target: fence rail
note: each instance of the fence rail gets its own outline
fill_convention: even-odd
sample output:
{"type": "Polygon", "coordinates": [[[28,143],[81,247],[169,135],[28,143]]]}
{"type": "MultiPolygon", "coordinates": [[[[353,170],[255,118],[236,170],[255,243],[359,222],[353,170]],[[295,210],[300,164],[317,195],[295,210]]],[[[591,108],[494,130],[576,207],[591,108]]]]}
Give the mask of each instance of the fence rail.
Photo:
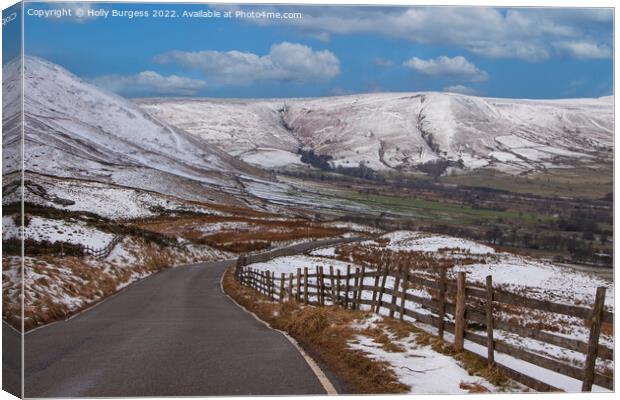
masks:
{"type": "Polygon", "coordinates": [[[111,241],[104,247],[99,249],[95,249],[87,246],[82,247],[82,257],[87,256],[91,256],[97,258],[104,258],[108,256],[118,243],[122,241],[124,237],[123,235],[115,235],[111,241]]]}
{"type": "Polygon", "coordinates": [[[244,255],[239,257],[237,263],[237,267],[245,266],[251,264],[268,261],[278,257],[290,256],[298,254],[301,252],[312,250],[317,248],[339,244],[355,242],[365,238],[353,237],[350,238],[339,238],[325,239],[302,243],[255,254],[244,255]]]}
{"type": "Polygon", "coordinates": [[[538,366],[582,381],[582,391],[591,391],[593,384],[613,391],[613,377],[601,374],[595,368],[597,358],[614,361],[614,350],[598,343],[602,323],[613,324],[614,314],[604,310],[605,288],[597,288],[595,304],[590,308],[528,298],[493,287],[491,275],[487,277],[485,288],[467,285],[465,273],[460,272],[455,280],[447,280],[445,269],[434,279],[387,269],[366,271],[364,267],[352,271],[348,267],[346,274],[338,270],[335,274],[332,268],[326,272],[319,266],[311,273],[308,268],[298,268],[295,273],[282,273],[277,276],[274,272],[257,270],[248,265],[257,262],[262,262],[280,256],[277,250],[270,255],[263,254],[239,257],[235,273],[238,281],[268,296],[275,301],[293,301],[309,305],[323,306],[329,303],[355,310],[365,308],[377,313],[383,311],[393,318],[403,319],[408,317],[437,328],[442,340],[445,332],[453,333],[455,351],[462,351],[467,340],[487,348],[486,360],[489,366],[497,366],[506,372],[509,377],[537,390],[560,390],[533,377],[525,375],[495,361],[495,352],[499,352],[538,366]],[[499,317],[501,307],[517,307],[574,317],[584,321],[584,325],[590,329],[588,342],[562,336],[543,330],[531,328],[499,317]],[[586,355],[584,367],[579,367],[543,356],[494,338],[496,329],[586,355]],[[435,294],[428,299],[406,291],[413,287],[422,287],[435,294]],[[415,310],[408,307],[407,303],[414,303],[421,306],[415,310]],[[363,281],[369,278],[375,278],[371,286],[363,281]],[[388,287],[387,280],[393,280],[393,287],[388,287]],[[384,298],[390,296],[389,302],[384,298]]]}

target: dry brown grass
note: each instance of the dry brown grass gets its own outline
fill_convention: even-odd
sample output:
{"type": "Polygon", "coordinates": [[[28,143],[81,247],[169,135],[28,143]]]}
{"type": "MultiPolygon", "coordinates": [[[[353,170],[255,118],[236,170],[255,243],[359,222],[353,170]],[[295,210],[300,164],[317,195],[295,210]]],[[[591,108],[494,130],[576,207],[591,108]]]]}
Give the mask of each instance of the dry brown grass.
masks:
{"type": "Polygon", "coordinates": [[[204,243],[216,248],[229,249],[228,251],[232,251],[230,245],[233,244],[239,245],[241,243],[265,243],[289,241],[301,239],[315,239],[338,236],[344,233],[344,230],[335,228],[311,227],[296,226],[284,228],[279,227],[274,230],[270,230],[267,226],[259,230],[245,231],[227,231],[209,235],[204,237],[204,243]]]}
{"type": "Polygon", "coordinates": [[[154,272],[172,266],[175,262],[174,257],[170,253],[166,251],[162,251],[158,246],[151,243],[148,243],[143,251],[143,260],[142,265],[145,270],[154,272]]]}
{"type": "Polygon", "coordinates": [[[208,240],[204,240],[205,244],[223,251],[231,252],[236,253],[246,253],[255,251],[259,251],[269,249],[272,245],[272,243],[268,241],[256,241],[252,240],[239,242],[235,241],[234,242],[222,243],[208,240]]]}
{"type": "Polygon", "coordinates": [[[604,335],[613,336],[614,334],[614,328],[613,324],[604,322],[601,325],[601,334],[604,335]]]}
{"type": "Polygon", "coordinates": [[[449,345],[437,338],[431,340],[433,349],[443,354],[452,356],[467,370],[470,375],[481,377],[485,379],[495,386],[502,388],[512,387],[515,385],[497,366],[489,367],[486,360],[482,357],[476,354],[466,351],[458,353],[455,352],[452,345],[449,345]]]}
{"type": "Polygon", "coordinates": [[[324,364],[346,384],[348,393],[357,394],[371,394],[404,393],[410,388],[400,382],[388,364],[370,359],[365,353],[350,348],[349,343],[354,340],[355,330],[351,327],[351,323],[367,318],[367,313],[350,311],[335,307],[305,307],[292,302],[278,303],[269,302],[267,297],[238,283],[235,279],[230,268],[224,276],[224,290],[240,304],[257,315],[273,327],[287,332],[292,336],[305,348],[307,352],[324,364]]]}
{"type": "MultiPolygon", "coordinates": [[[[119,265],[75,257],[62,257],[42,256],[24,265],[25,276],[31,276],[36,273],[37,277],[24,292],[24,325],[26,330],[55,321],[64,319],[89,307],[116,292],[119,284],[125,283],[137,275],[146,276],[174,265],[175,258],[170,249],[160,247],[150,242],[137,241],[133,247],[126,249],[137,260],[131,264],[123,262],[119,265]],[[67,296],[80,299],[82,303],[79,307],[72,308],[62,300],[67,296]]],[[[9,296],[9,291],[3,291],[3,316],[7,322],[19,329],[21,325],[21,306],[15,298],[9,296]]],[[[3,260],[3,269],[16,267],[9,266],[7,260],[3,260]]],[[[18,286],[12,292],[19,290],[18,286]]]]}
{"type": "Polygon", "coordinates": [[[413,325],[394,319],[384,318],[379,324],[386,329],[392,334],[393,334],[395,339],[400,340],[405,338],[414,333],[419,333],[420,331],[416,329],[413,325]]]}
{"type": "Polygon", "coordinates": [[[459,385],[460,388],[469,392],[467,393],[486,393],[490,391],[487,388],[480,384],[475,382],[469,382],[461,381],[459,385]]]}
{"type": "Polygon", "coordinates": [[[166,235],[180,236],[194,243],[205,244],[220,250],[239,253],[266,249],[272,246],[273,242],[281,242],[302,239],[314,239],[338,236],[347,231],[343,229],[330,227],[325,227],[318,223],[302,219],[289,219],[283,220],[277,216],[269,214],[250,215],[220,216],[205,215],[201,216],[167,216],[135,221],[136,225],[143,229],[166,235]],[[239,223],[238,227],[223,228],[217,232],[203,232],[201,228],[216,223],[239,223]]]}
{"type": "Polygon", "coordinates": [[[371,337],[375,343],[379,344],[384,351],[396,353],[399,352],[404,352],[405,350],[403,347],[393,342],[389,335],[387,335],[383,329],[377,327],[373,327],[362,330],[360,333],[365,336],[371,337]]]}

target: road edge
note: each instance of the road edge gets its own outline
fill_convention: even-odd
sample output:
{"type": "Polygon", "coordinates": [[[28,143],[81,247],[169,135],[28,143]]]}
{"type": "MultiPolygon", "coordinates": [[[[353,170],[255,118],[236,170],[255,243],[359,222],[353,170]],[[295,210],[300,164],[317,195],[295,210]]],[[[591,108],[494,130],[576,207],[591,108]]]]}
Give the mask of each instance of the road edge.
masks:
{"type": "Polygon", "coordinates": [[[304,359],[315,375],[325,390],[328,395],[338,395],[338,393],[329,379],[316,362],[306,353],[296,340],[286,332],[272,327],[272,326],[265,321],[261,319],[253,312],[247,309],[236,301],[235,299],[225,292],[223,282],[228,267],[220,278],[220,289],[223,294],[238,307],[255,318],[269,329],[273,331],[278,332],[284,336],[297,350],[304,359]]]}

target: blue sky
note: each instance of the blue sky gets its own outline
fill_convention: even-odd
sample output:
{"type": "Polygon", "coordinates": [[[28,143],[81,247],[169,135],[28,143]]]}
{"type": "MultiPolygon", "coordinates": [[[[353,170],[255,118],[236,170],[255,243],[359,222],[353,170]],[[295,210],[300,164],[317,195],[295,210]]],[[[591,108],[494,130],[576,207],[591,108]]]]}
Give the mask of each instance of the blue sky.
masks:
{"type": "Polygon", "coordinates": [[[21,53],[21,8],[18,3],[4,9],[2,13],[3,23],[2,49],[3,55],[3,62],[9,61],[17,56],[21,53]]]}
{"type": "Polygon", "coordinates": [[[60,18],[25,16],[25,52],[56,62],[83,78],[125,96],[294,97],[331,95],[380,91],[449,91],[499,97],[532,98],[595,97],[612,94],[613,64],[613,15],[611,9],[517,9],[471,8],[278,6],[209,7],[197,5],[89,4],[89,8],[121,11],[167,9],[182,15],[183,11],[213,10],[224,11],[248,11],[301,12],[302,19],[180,18],[75,18],[76,5],[51,5],[27,3],[25,9],[72,8],[73,16],[60,18]]]}

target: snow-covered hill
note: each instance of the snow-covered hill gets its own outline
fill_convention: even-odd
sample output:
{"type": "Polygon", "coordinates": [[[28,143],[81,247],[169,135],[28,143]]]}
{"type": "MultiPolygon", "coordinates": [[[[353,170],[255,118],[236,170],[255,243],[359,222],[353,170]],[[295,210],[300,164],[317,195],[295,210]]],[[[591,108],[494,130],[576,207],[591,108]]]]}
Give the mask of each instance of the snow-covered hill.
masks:
{"type": "MultiPolygon", "coordinates": [[[[238,180],[239,176],[269,177],[266,173],[235,158],[190,134],[156,119],[128,100],[102,90],[82,80],[60,66],[35,57],[26,57],[24,82],[25,142],[24,164],[27,171],[56,176],[85,179],[178,195],[187,198],[201,199],[209,190],[224,188],[236,191],[243,189],[238,180]]],[[[20,106],[19,90],[5,90],[12,95],[4,99],[3,106],[8,110],[20,106]]],[[[3,85],[15,81],[5,76],[20,73],[15,62],[3,66],[5,77],[3,85]]]]}
{"type": "Polygon", "coordinates": [[[476,97],[457,94],[430,93],[384,93],[322,98],[277,100],[147,99],[139,101],[140,105],[151,114],[216,145],[232,155],[253,164],[269,168],[300,164],[299,149],[312,150],[317,154],[330,156],[332,166],[356,167],[363,163],[372,169],[409,171],[424,170],[423,164],[441,162],[464,171],[482,168],[491,168],[514,174],[556,167],[582,166],[611,160],[613,141],[613,98],[552,100],[518,100],[476,97]]]}

